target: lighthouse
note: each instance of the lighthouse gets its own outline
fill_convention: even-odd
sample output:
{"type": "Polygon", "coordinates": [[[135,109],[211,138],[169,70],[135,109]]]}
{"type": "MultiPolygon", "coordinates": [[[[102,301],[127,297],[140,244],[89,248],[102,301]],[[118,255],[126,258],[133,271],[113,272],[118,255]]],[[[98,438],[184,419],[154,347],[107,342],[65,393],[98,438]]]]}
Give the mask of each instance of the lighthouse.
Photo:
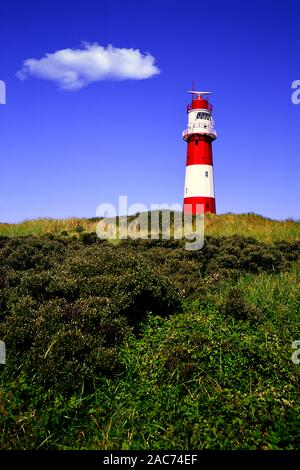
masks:
{"type": "Polygon", "coordinates": [[[184,212],[191,214],[208,213],[206,212],[215,213],[216,211],[214,188],[212,148],[212,143],[218,135],[214,129],[214,121],[212,117],[212,105],[209,103],[208,96],[211,92],[189,91],[192,96],[192,102],[187,106],[188,122],[188,129],[183,131],[183,138],[187,143],[186,172],[185,176],[184,199],[184,212]]]}

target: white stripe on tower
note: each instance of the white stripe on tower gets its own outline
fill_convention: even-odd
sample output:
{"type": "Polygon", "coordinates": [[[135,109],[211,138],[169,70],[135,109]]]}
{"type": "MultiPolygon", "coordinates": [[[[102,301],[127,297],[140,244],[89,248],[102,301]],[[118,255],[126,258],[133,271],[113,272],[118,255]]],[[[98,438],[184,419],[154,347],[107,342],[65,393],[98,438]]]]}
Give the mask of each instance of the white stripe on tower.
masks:
{"type": "Polygon", "coordinates": [[[195,197],[207,197],[214,198],[214,188],[213,173],[213,169],[211,165],[195,164],[186,166],[185,185],[184,198],[195,197]]]}

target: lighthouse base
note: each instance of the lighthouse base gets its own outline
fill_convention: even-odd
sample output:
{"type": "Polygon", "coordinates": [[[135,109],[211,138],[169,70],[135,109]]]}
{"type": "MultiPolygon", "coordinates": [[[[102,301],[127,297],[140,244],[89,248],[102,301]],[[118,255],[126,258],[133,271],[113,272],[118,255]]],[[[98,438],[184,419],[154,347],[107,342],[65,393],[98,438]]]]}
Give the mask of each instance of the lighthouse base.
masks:
{"type": "Polygon", "coordinates": [[[215,200],[215,198],[207,197],[187,197],[189,198],[184,198],[184,213],[189,214],[195,214],[212,213],[216,213],[215,200]]]}

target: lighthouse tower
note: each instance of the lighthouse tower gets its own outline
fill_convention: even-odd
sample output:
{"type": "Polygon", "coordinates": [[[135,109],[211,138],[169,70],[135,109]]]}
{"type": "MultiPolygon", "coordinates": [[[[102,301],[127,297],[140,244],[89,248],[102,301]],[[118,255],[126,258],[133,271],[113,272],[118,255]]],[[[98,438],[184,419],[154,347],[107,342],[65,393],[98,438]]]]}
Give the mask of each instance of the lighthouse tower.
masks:
{"type": "Polygon", "coordinates": [[[184,212],[192,214],[204,213],[208,212],[212,213],[216,212],[214,189],[212,149],[212,141],[216,139],[217,134],[214,128],[214,121],[212,117],[212,106],[207,99],[210,92],[189,91],[192,95],[192,102],[187,106],[188,120],[188,129],[183,131],[183,138],[187,143],[186,173],[185,177],[184,200],[184,212]]]}

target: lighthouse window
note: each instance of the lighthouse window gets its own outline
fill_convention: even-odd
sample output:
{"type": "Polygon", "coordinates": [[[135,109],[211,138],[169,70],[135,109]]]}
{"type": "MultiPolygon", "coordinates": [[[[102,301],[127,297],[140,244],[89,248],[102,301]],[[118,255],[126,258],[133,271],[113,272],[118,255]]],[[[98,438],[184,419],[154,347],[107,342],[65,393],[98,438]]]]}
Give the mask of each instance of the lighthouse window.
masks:
{"type": "Polygon", "coordinates": [[[208,177],[208,171],[205,171],[205,177],[208,177]]]}
{"type": "Polygon", "coordinates": [[[198,112],[196,118],[197,119],[201,119],[210,120],[210,114],[209,114],[205,112],[198,112]]]}

